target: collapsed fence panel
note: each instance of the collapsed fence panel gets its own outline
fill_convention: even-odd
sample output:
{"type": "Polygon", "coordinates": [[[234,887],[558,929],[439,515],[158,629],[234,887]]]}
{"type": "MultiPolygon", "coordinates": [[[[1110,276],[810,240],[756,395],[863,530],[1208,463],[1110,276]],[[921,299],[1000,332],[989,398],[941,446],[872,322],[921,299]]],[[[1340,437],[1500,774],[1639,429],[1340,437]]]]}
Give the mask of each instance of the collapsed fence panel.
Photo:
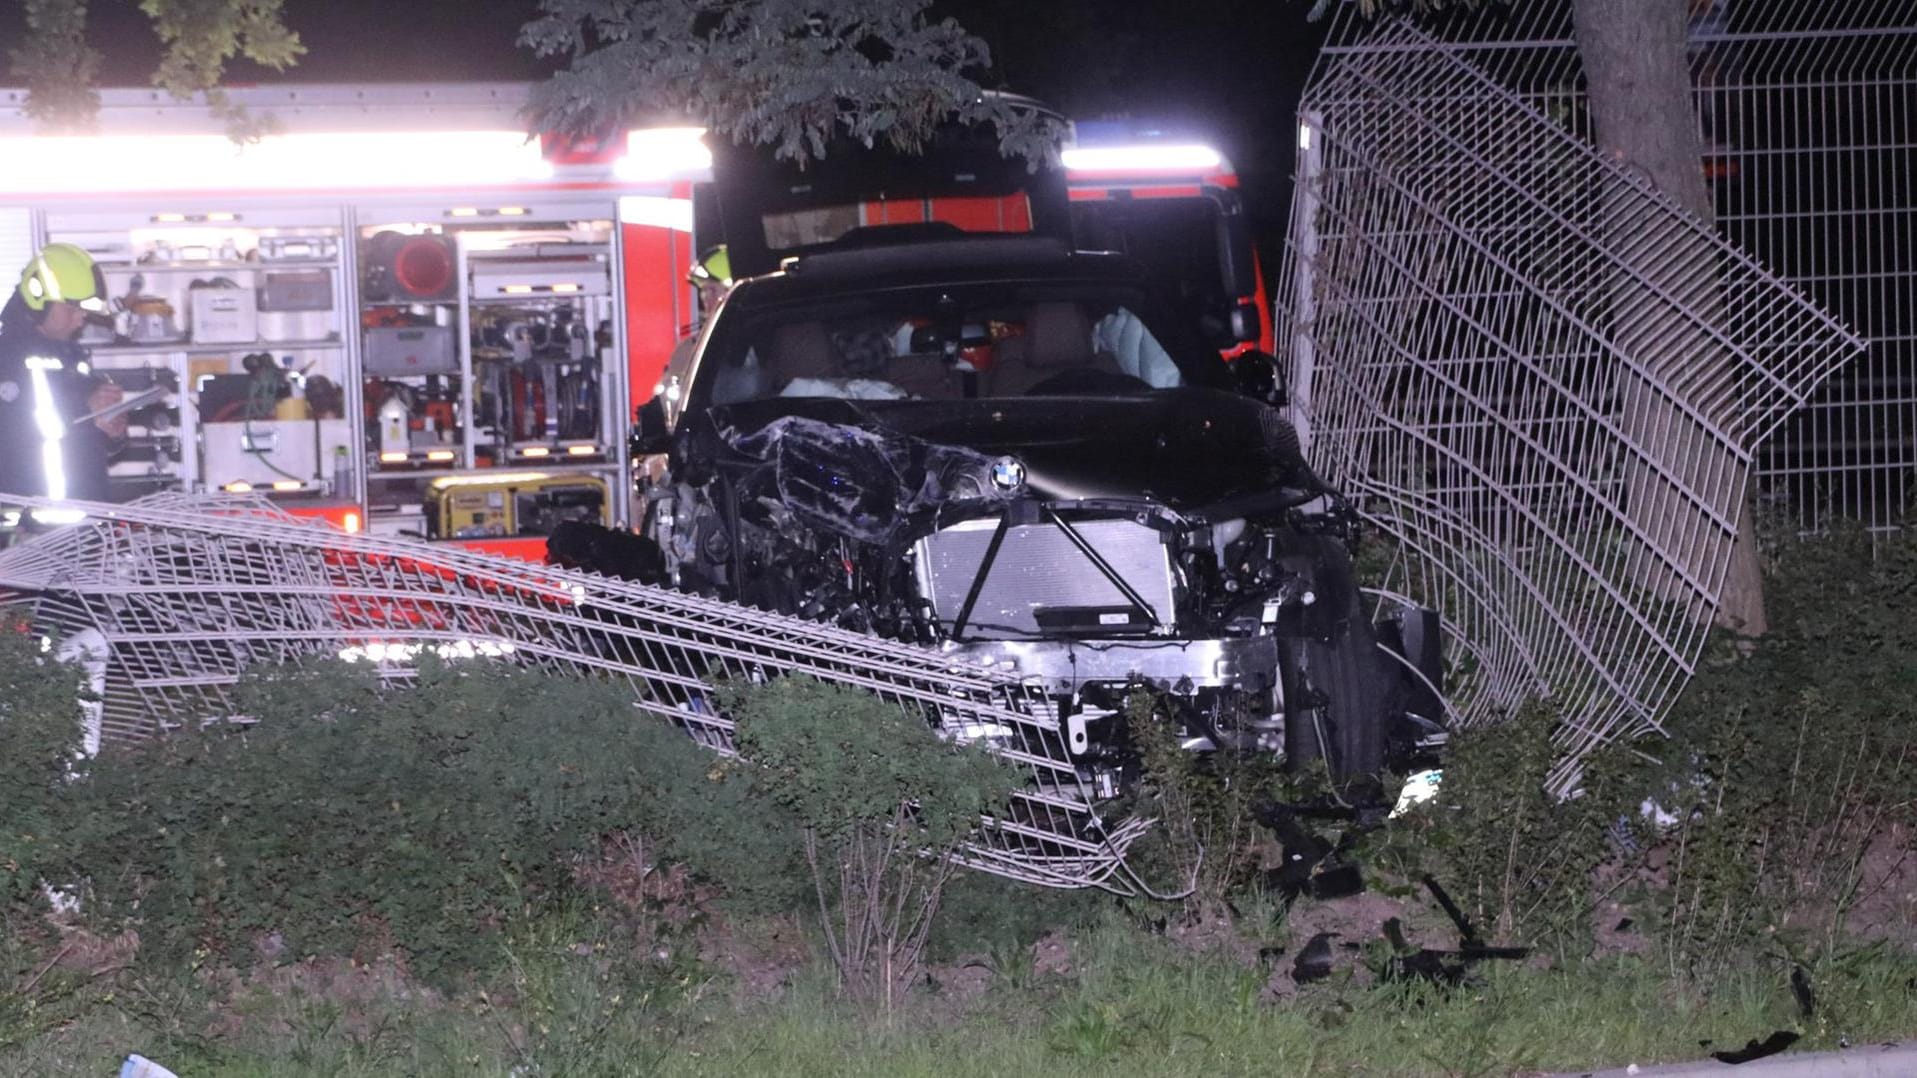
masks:
{"type": "Polygon", "coordinates": [[[1842,324],[1548,112],[1402,17],[1366,29],[1362,45],[1328,57],[1305,93],[1292,258],[1280,296],[1294,374],[1294,406],[1314,468],[1355,500],[1395,547],[1387,586],[1440,607],[1460,641],[1453,702],[1463,724],[1495,721],[1530,697],[1549,697],[1562,715],[1560,785],[1573,781],[1576,759],[1600,742],[1650,732],[1691,673],[1724,587],[1756,447],[1863,346],[1842,324]]]}
{"type": "MultiPolygon", "coordinates": [[[[1877,532],[1898,529],[1917,500],[1917,188],[1907,178],[1917,172],[1917,7],[1905,0],[1698,0],[1690,5],[1688,49],[1705,170],[1719,233],[1867,339],[1866,352],[1836,373],[1757,449],[1753,462],[1754,500],[1768,523],[1816,533],[1837,520],[1854,520],[1877,532]]],[[[1589,137],[1590,122],[1570,0],[1536,0],[1518,5],[1451,6],[1416,19],[1441,45],[1576,134],[1589,137]]],[[[1326,65],[1371,52],[1374,24],[1345,4],[1323,54],[1326,65]]]]}
{"type": "MultiPolygon", "coordinates": [[[[159,494],[125,505],[82,505],[88,518],[0,551],[0,599],[14,598],[49,637],[100,639],[105,665],[101,725],[108,738],[140,738],[235,717],[227,695],[245,670],[326,658],[378,663],[389,676],[405,677],[422,648],[451,659],[509,660],[560,672],[622,679],[631,686],[636,708],[680,726],[708,748],[731,753],[733,724],[712,705],[714,679],[754,681],[793,673],[875,693],[956,739],[975,740],[1012,762],[1026,778],[1002,817],[986,820],[955,859],[979,870],[1051,887],[1100,887],[1129,894],[1136,884],[1123,859],[1149,822],[1125,816],[1078,774],[1052,704],[1043,694],[937,651],[668,590],[414,541],[345,534],[246,497],[159,494]]],[[[8,504],[30,507],[41,503],[8,497],[8,504]]]]}

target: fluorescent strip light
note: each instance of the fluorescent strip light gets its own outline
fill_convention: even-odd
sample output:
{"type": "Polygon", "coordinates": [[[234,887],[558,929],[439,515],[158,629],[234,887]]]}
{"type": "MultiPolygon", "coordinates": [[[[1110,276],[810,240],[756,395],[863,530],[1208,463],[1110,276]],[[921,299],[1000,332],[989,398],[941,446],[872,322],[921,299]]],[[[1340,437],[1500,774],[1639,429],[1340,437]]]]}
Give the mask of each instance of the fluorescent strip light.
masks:
{"type": "Polygon", "coordinates": [[[1069,172],[1203,172],[1221,168],[1223,157],[1211,147],[1193,144],[1139,144],[1127,146],[1095,147],[1074,147],[1062,151],[1061,159],[1069,172]]]}
{"type": "Polygon", "coordinates": [[[638,129],[628,131],[628,154],[614,162],[613,171],[616,178],[629,182],[665,180],[677,175],[711,169],[712,155],[703,142],[704,129],[695,127],[638,129]]]}
{"type": "Polygon", "coordinates": [[[273,490],[282,492],[295,491],[301,490],[304,484],[300,481],[294,480],[284,480],[280,481],[275,481],[272,485],[273,490]]]}
{"type": "Polygon", "coordinates": [[[627,196],[618,199],[618,215],[621,223],[668,229],[688,233],[693,229],[693,209],[691,200],[651,196],[627,196]]]}
{"type": "Polygon", "coordinates": [[[574,445],[567,448],[570,455],[580,456],[591,455],[597,452],[597,447],[590,445],[574,445]]]}
{"type": "Polygon", "coordinates": [[[401,463],[406,462],[409,458],[409,454],[402,452],[383,452],[379,454],[379,461],[383,463],[401,463]]]}
{"type": "Polygon", "coordinates": [[[251,483],[243,481],[236,481],[225,485],[223,489],[228,492],[233,493],[250,493],[254,488],[251,483]]]}
{"type": "Polygon", "coordinates": [[[444,489],[468,486],[491,486],[533,482],[549,478],[549,474],[544,472],[503,472],[501,473],[478,474],[444,477],[432,481],[431,485],[436,489],[444,489]]]}
{"type": "Polygon", "coordinates": [[[550,449],[546,447],[526,447],[522,452],[524,457],[533,458],[542,458],[550,455],[550,449]]]}
{"type": "Polygon", "coordinates": [[[454,459],[455,454],[449,450],[433,450],[427,452],[426,456],[429,461],[450,461],[454,459]]]}
{"type": "Polygon", "coordinates": [[[256,143],[238,146],[222,135],[117,134],[84,136],[24,135],[0,137],[0,193],[58,192],[64,194],[156,190],[212,190],[331,189],[404,186],[421,188],[546,180],[554,174],[537,144],[518,131],[431,131],[419,132],[299,133],[268,136],[256,143]]]}

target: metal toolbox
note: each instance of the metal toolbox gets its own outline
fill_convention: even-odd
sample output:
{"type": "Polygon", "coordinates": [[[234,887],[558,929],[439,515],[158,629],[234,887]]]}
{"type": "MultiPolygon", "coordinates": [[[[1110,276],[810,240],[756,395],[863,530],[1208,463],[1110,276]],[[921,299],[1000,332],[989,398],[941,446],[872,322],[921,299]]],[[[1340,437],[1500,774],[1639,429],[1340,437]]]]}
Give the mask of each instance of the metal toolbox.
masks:
{"type": "Polygon", "coordinates": [[[339,248],[337,238],[330,236],[266,236],[259,240],[258,252],[260,260],[264,262],[303,260],[330,260],[337,256],[339,248]]]}
{"type": "Polygon", "coordinates": [[[223,489],[245,483],[257,489],[272,489],[275,484],[300,489],[318,489],[330,476],[337,449],[351,445],[350,425],[343,419],[318,420],[254,420],[250,422],[206,423],[202,429],[202,478],[207,489],[223,489]]]}
{"type": "Polygon", "coordinates": [[[197,343],[250,343],[258,339],[257,308],[252,289],[233,287],[197,287],[189,290],[190,337],[197,343]]]}
{"type": "Polygon", "coordinates": [[[457,373],[459,368],[454,333],[450,326],[410,326],[406,327],[374,327],[365,330],[363,361],[365,373],[376,376],[393,377],[457,373]]]}
{"type": "Polygon", "coordinates": [[[265,272],[258,293],[258,309],[263,312],[302,311],[329,311],[333,305],[333,291],[330,271],[322,269],[317,270],[273,271],[265,272]]]}

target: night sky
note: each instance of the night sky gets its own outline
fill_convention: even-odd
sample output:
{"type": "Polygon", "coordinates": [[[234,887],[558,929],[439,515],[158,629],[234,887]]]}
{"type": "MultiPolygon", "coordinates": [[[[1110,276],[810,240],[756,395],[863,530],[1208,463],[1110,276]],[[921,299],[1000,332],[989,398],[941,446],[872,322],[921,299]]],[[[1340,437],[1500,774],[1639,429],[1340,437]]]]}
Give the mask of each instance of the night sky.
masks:
{"type": "MultiPolygon", "coordinates": [[[[1002,88],[1042,98],[1079,120],[1118,116],[1182,122],[1210,132],[1236,163],[1261,234],[1273,239],[1281,234],[1290,191],[1292,113],[1324,26],[1305,20],[1305,0],[938,0],[937,12],[951,15],[992,45],[997,70],[986,80],[1002,88]]],[[[286,0],[286,22],[300,33],[309,53],[284,75],[237,63],[228,73],[233,82],[441,81],[538,79],[553,68],[514,44],[519,26],[534,15],[536,2],[481,0],[286,0]]],[[[105,54],[101,81],[114,86],[146,85],[158,61],[159,45],[134,0],[92,0],[90,40],[105,54]]],[[[19,2],[0,0],[0,41],[11,41],[21,30],[19,2]]]]}

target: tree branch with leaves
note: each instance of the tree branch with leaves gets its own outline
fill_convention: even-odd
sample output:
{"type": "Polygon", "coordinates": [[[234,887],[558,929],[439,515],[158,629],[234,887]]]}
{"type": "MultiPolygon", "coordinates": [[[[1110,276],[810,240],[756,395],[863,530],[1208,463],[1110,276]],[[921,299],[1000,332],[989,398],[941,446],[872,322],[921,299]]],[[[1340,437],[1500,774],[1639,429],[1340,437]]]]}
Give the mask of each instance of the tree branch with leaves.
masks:
{"type": "Polygon", "coordinates": [[[543,56],[568,56],[570,66],[536,89],[530,119],[534,129],[594,134],[677,117],[743,144],[772,147],[779,159],[821,158],[837,137],[907,153],[918,152],[943,121],[994,124],[1004,152],[1040,161],[1053,152],[1059,132],[1056,122],[1016,101],[988,94],[972,75],[991,65],[989,46],[952,20],[929,17],[930,0],[541,0],[542,16],[523,27],[519,42],[543,56]]]}
{"type": "MultiPolygon", "coordinates": [[[[227,63],[237,57],[280,71],[295,64],[305,50],[298,37],[283,21],[283,0],[140,0],[139,9],[149,17],[164,49],[152,82],[181,100],[201,93],[236,138],[254,138],[266,131],[266,121],[231,103],[219,85],[227,63]]],[[[90,128],[99,106],[96,84],[102,55],[86,44],[87,0],[26,0],[26,40],[8,53],[11,74],[25,82],[30,93],[24,111],[40,124],[57,131],[90,128]]]]}

